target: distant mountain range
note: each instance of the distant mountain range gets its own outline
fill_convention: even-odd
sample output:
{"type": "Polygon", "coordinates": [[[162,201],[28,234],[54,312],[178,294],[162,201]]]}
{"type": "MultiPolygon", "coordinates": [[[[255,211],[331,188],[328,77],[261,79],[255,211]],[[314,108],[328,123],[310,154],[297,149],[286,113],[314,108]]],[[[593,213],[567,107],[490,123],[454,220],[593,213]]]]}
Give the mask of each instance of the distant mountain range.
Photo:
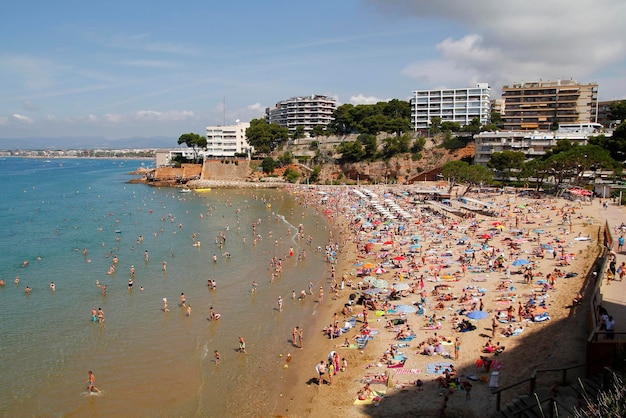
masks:
{"type": "Polygon", "coordinates": [[[179,146],[177,138],[169,137],[131,137],[112,140],[102,137],[94,137],[38,137],[16,138],[0,138],[0,150],[14,150],[18,149],[29,150],[81,149],[135,149],[158,148],[175,148],[179,146]]]}

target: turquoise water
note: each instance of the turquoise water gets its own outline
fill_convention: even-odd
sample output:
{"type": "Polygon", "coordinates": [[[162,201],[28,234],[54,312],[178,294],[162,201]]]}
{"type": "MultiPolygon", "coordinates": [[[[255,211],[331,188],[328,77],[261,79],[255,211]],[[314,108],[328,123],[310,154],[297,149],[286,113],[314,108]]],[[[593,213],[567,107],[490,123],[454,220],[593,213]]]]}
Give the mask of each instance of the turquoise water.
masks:
{"type": "Polygon", "coordinates": [[[0,276],[7,282],[0,290],[0,353],[3,371],[0,375],[0,416],[269,416],[278,396],[292,384],[295,374],[283,368],[284,360],[278,354],[292,352],[296,361],[302,354],[290,348],[291,329],[298,324],[306,329],[317,313],[313,298],[292,301],[291,292],[306,289],[310,280],[318,287],[328,270],[322,255],[314,250],[329,240],[324,220],[310,209],[301,206],[284,190],[216,190],[200,194],[128,184],[129,172],[143,164],[139,161],[72,159],[32,159],[8,158],[0,160],[2,196],[0,203],[0,276]],[[282,276],[271,285],[269,261],[274,256],[284,259],[282,276]],[[101,395],[88,396],[85,390],[88,371],[93,369],[101,395]],[[91,310],[100,306],[106,315],[104,324],[91,322],[91,310]],[[189,318],[177,302],[182,291],[193,309],[189,318]],[[308,252],[305,260],[286,257],[290,247],[308,252]],[[236,353],[238,335],[246,337],[248,355],[236,353]],[[298,224],[313,240],[312,246],[295,236],[298,224]],[[207,321],[210,306],[223,315],[219,321],[207,321]],[[133,290],[127,290],[131,265],[136,268],[133,290]],[[285,310],[280,314],[275,308],[278,295],[285,299],[285,310]],[[215,242],[220,232],[227,237],[222,249],[215,242]],[[108,274],[114,255],[119,259],[114,274],[108,274]],[[260,221],[255,230],[261,237],[255,246],[252,224],[260,221]],[[207,278],[217,280],[217,290],[207,288],[207,278]],[[214,350],[221,351],[221,364],[214,364],[214,350]],[[258,281],[258,293],[251,294],[251,281],[258,281]],[[95,281],[109,286],[105,297],[95,281]],[[162,311],[164,297],[168,298],[169,312],[162,311]],[[54,292],[48,287],[51,281],[57,286],[54,292]],[[33,291],[25,295],[26,285],[33,291]]]}

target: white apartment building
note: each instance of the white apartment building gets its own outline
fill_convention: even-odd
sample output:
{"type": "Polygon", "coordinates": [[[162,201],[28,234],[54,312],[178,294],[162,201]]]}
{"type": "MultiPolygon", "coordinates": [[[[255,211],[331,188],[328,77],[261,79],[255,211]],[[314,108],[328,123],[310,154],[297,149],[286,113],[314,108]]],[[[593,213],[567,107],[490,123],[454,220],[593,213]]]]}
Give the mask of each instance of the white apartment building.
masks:
{"type": "Polygon", "coordinates": [[[440,117],[442,122],[455,122],[463,126],[468,125],[474,118],[478,118],[483,125],[488,123],[490,118],[490,89],[487,83],[479,83],[473,88],[424,90],[413,91],[411,102],[411,119],[414,130],[427,130],[430,126],[433,117],[440,117]]]}
{"type": "Polygon", "coordinates": [[[526,160],[530,160],[545,155],[546,151],[557,145],[557,140],[567,139],[573,143],[580,145],[586,145],[589,137],[599,135],[603,127],[599,124],[591,123],[585,124],[561,124],[558,131],[506,131],[482,132],[474,136],[475,144],[475,164],[486,166],[493,153],[507,151],[523,152],[526,156],[526,160]]]}
{"type": "Polygon", "coordinates": [[[333,119],[333,114],[337,107],[337,103],[334,99],[321,95],[310,95],[312,96],[294,97],[279,102],[272,108],[266,108],[266,119],[267,123],[275,123],[288,129],[290,135],[293,134],[298,126],[303,126],[306,135],[316,126],[321,126],[326,127],[333,119]]]}
{"type": "Polygon", "coordinates": [[[250,123],[237,121],[237,125],[213,126],[206,126],[207,149],[201,151],[199,155],[203,155],[205,159],[210,158],[214,158],[233,157],[237,154],[247,154],[249,159],[253,151],[253,147],[249,145],[246,136],[246,130],[250,127],[250,123]]]}

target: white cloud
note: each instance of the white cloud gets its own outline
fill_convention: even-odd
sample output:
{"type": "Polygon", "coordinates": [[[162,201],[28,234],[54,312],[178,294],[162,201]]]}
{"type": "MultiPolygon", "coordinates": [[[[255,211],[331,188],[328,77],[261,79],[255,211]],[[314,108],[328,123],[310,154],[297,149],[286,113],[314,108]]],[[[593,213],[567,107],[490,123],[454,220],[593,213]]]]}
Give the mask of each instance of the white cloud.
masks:
{"type": "Polygon", "coordinates": [[[10,117],[14,120],[21,123],[31,124],[35,121],[33,119],[24,115],[16,114],[14,114],[10,117]]]}
{"type": "MultiPolygon", "coordinates": [[[[466,28],[466,34],[441,40],[436,46],[442,59],[434,61],[417,61],[405,67],[402,72],[424,84],[419,88],[433,88],[426,82],[458,85],[479,78],[497,87],[516,81],[521,81],[572,78],[584,83],[602,81],[601,75],[616,66],[622,66],[626,56],[626,39],[623,35],[623,18],[626,14],[626,3],[613,0],[578,0],[574,2],[567,0],[524,0],[463,2],[456,0],[362,0],[384,14],[401,19],[411,18],[429,20],[437,19],[454,26],[456,30],[466,28]]],[[[626,87],[621,86],[621,92],[626,95],[626,87]]]]}
{"type": "Polygon", "coordinates": [[[246,106],[246,109],[256,112],[263,112],[265,111],[265,107],[260,104],[258,102],[251,105],[246,106]]]}
{"type": "Polygon", "coordinates": [[[366,96],[362,94],[358,94],[358,95],[350,97],[350,103],[357,105],[360,104],[374,104],[382,101],[386,101],[390,99],[381,99],[377,97],[373,96],[366,96]]]}

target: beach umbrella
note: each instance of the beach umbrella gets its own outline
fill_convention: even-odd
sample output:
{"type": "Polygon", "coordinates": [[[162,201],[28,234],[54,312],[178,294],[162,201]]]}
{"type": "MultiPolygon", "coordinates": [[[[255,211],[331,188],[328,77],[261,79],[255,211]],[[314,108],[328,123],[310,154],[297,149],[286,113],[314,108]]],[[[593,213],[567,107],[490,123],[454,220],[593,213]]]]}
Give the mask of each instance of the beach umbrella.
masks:
{"type": "Polygon", "coordinates": [[[468,254],[474,253],[474,250],[472,249],[466,249],[464,252],[468,254]]]}
{"type": "Polygon", "coordinates": [[[381,274],[386,273],[386,270],[382,268],[378,268],[374,270],[375,273],[380,275],[381,274]]]}
{"type": "Polygon", "coordinates": [[[405,257],[401,256],[397,256],[393,258],[393,260],[400,261],[405,260],[405,257]]]}
{"type": "Polygon", "coordinates": [[[363,263],[359,262],[355,263],[354,262],[353,266],[358,267],[364,266],[363,265],[363,263]]]}
{"type": "Polygon", "coordinates": [[[413,306],[409,305],[397,305],[395,308],[396,312],[401,313],[415,313],[417,310],[417,308],[413,306]]]}
{"type": "Polygon", "coordinates": [[[529,263],[529,260],[525,259],[517,259],[511,264],[514,266],[521,266],[525,265],[529,263]]]}
{"type": "Polygon", "coordinates": [[[376,279],[372,284],[373,286],[377,288],[382,289],[386,288],[388,286],[388,282],[386,280],[380,279],[376,279]]]}
{"type": "Polygon", "coordinates": [[[535,229],[534,232],[538,234],[542,234],[546,232],[542,229],[535,229]]]}
{"type": "Polygon", "coordinates": [[[395,290],[400,291],[409,289],[409,284],[405,282],[397,282],[392,285],[395,290]]]}
{"type": "Polygon", "coordinates": [[[505,228],[505,226],[503,225],[497,225],[496,228],[500,230],[506,229],[505,228]]]}
{"type": "Polygon", "coordinates": [[[490,239],[493,237],[489,234],[484,234],[479,237],[482,239],[490,239]]]}
{"type": "Polygon", "coordinates": [[[370,269],[375,268],[375,265],[373,263],[369,262],[362,265],[364,266],[361,266],[365,269],[370,269]]]}
{"type": "Polygon", "coordinates": [[[375,281],[376,279],[375,277],[371,276],[367,276],[363,278],[363,281],[367,283],[371,283],[375,281]]]}
{"type": "Polygon", "coordinates": [[[468,318],[476,320],[483,319],[487,317],[488,315],[488,313],[484,311],[472,311],[467,314],[467,316],[468,318]]]}
{"type": "Polygon", "coordinates": [[[385,245],[392,245],[395,243],[392,241],[386,241],[382,244],[385,245]]]}

